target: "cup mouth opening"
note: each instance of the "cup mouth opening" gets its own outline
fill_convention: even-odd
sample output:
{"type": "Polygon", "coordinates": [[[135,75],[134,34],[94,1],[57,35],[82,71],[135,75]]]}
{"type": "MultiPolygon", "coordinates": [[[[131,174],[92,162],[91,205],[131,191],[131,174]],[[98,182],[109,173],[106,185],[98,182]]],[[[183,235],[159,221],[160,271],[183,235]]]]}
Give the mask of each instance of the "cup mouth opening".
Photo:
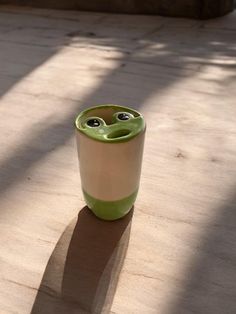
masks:
{"type": "Polygon", "coordinates": [[[132,131],[128,129],[119,129],[121,130],[116,130],[108,134],[107,137],[109,139],[114,139],[128,136],[132,131]]]}

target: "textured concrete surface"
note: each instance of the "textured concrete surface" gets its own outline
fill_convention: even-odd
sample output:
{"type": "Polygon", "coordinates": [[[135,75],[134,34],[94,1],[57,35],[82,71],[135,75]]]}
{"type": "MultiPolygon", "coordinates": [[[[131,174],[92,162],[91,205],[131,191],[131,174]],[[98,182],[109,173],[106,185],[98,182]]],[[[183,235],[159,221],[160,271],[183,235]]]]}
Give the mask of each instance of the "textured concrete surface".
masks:
{"type": "Polygon", "coordinates": [[[124,314],[236,314],[236,103],[236,13],[210,21],[165,18],[153,16],[135,16],[25,9],[1,7],[0,15],[0,186],[0,313],[43,314],[111,313],[124,314]],[[141,111],[147,122],[147,130],[140,190],[134,210],[125,219],[112,223],[104,222],[95,218],[86,207],[82,197],[73,124],[74,117],[83,108],[102,103],[112,103],[130,106],[141,111]]]}
{"type": "Polygon", "coordinates": [[[118,13],[141,14],[157,14],[166,16],[181,17],[187,17],[204,19],[221,16],[233,10],[233,4],[234,0],[179,0],[175,1],[171,0],[94,0],[46,0],[0,0],[0,4],[6,4],[25,5],[29,6],[59,9],[73,9],[93,11],[100,11],[118,13]]]}

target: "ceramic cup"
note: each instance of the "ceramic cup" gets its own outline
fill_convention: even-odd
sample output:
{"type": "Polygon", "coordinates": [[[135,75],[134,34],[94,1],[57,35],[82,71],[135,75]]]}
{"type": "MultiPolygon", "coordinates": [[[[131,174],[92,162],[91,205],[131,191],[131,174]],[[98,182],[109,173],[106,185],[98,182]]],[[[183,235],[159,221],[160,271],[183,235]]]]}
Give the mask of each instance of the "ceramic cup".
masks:
{"type": "Polygon", "coordinates": [[[105,220],[116,220],[126,215],[130,210],[135,202],[138,191],[140,178],[145,132],[145,123],[141,114],[135,110],[125,107],[114,105],[103,105],[90,108],[81,112],[75,120],[78,154],[82,189],[87,206],[91,209],[96,216],[105,220]]]}

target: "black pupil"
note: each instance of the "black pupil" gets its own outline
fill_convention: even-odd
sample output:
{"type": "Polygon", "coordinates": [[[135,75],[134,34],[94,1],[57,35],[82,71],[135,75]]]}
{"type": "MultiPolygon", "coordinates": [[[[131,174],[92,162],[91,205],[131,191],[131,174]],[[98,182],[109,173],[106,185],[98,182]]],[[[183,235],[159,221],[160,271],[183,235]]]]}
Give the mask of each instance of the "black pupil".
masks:
{"type": "Polygon", "coordinates": [[[119,120],[128,120],[130,118],[128,114],[124,113],[120,113],[118,116],[119,120]]]}
{"type": "Polygon", "coordinates": [[[96,127],[100,126],[100,124],[99,120],[95,119],[91,119],[87,121],[87,125],[91,127],[96,127]]]}

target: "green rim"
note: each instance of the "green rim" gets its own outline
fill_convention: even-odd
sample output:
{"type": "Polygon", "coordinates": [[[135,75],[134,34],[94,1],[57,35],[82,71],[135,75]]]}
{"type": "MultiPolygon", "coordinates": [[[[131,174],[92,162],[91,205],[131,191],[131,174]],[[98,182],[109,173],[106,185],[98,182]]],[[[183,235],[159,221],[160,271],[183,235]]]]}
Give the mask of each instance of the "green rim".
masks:
{"type": "Polygon", "coordinates": [[[104,142],[115,143],[123,142],[128,141],[139,134],[145,130],[145,123],[142,115],[137,111],[127,107],[115,105],[111,105],[101,105],[89,108],[83,111],[76,117],[75,122],[75,126],[78,131],[95,140],[104,142]],[[95,119],[99,121],[99,127],[91,127],[86,123],[91,119],[95,119]],[[128,120],[123,121],[119,119],[119,113],[126,113],[130,116],[128,120]]]}
{"type": "Polygon", "coordinates": [[[138,191],[137,189],[134,193],[127,197],[123,199],[115,201],[103,201],[95,198],[90,195],[85,191],[83,190],[84,197],[86,202],[88,206],[96,216],[104,220],[115,220],[121,218],[127,214],[129,212],[133,205],[135,201],[137,196],[138,191]]]}

